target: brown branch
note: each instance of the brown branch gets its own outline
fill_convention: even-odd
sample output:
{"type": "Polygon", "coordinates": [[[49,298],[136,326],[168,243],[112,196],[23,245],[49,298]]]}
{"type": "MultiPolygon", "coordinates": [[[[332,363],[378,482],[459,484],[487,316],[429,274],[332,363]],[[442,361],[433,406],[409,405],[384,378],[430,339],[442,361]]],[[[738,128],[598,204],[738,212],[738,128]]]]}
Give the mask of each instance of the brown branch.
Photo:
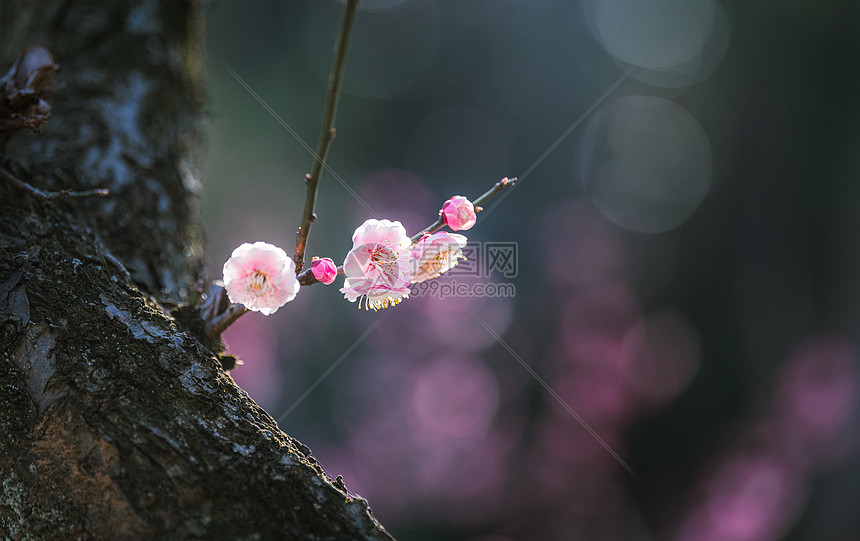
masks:
{"type": "Polygon", "coordinates": [[[217,342],[224,331],[241,316],[249,311],[245,306],[239,303],[231,303],[224,287],[220,281],[216,281],[209,288],[205,296],[205,300],[200,307],[199,312],[201,318],[205,323],[205,333],[207,337],[217,342]]]}
{"type": "Polygon", "coordinates": [[[320,180],[329,148],[335,135],[334,120],[341,89],[350,34],[358,4],[358,0],[347,0],[340,30],[335,47],[320,138],[315,155],[315,160],[310,174],[306,175],[305,182],[307,187],[306,200],[301,225],[297,232],[296,248],[294,258],[297,273],[302,270],[307,242],[311,225],[316,218],[315,205],[320,180]]]}
{"type": "Polygon", "coordinates": [[[60,190],[55,192],[48,192],[35,187],[28,183],[17,178],[5,169],[0,166],[0,174],[15,187],[45,202],[66,198],[78,198],[96,196],[100,197],[109,195],[110,191],[102,188],[79,191],[74,191],[67,189],[60,190]]]}
{"type": "MultiPolygon", "coordinates": [[[[473,202],[476,212],[483,210],[481,206],[493,197],[504,190],[514,186],[517,180],[516,176],[512,178],[505,177],[493,185],[492,187],[473,202]]],[[[411,238],[413,243],[419,240],[423,234],[428,233],[433,234],[446,226],[441,217],[441,210],[440,217],[432,224],[411,238]]],[[[318,282],[309,268],[298,274],[299,283],[303,286],[314,284],[318,282]]],[[[344,273],[342,265],[338,269],[338,276],[344,273]]]]}
{"type": "Polygon", "coordinates": [[[226,310],[207,323],[206,328],[206,333],[211,337],[219,337],[227,328],[244,314],[249,311],[243,304],[235,303],[228,306],[226,310]]]}
{"type": "MultiPolygon", "coordinates": [[[[302,270],[310,226],[316,220],[315,205],[320,180],[328,151],[335,135],[334,120],[342,84],[349,39],[359,0],[347,0],[340,29],[335,46],[324,114],[319,142],[315,154],[315,159],[311,173],[305,175],[305,183],[307,187],[306,198],[302,221],[296,235],[296,247],[294,258],[300,284],[307,285],[318,282],[309,269],[302,270]]],[[[206,324],[206,335],[215,338],[220,337],[221,333],[248,311],[242,304],[235,303],[220,309],[206,304],[201,309],[201,315],[206,324]]],[[[342,273],[341,267],[338,274],[342,273]]]]}
{"type": "MultiPolygon", "coordinates": [[[[510,178],[504,177],[492,187],[473,202],[476,213],[483,210],[482,206],[493,197],[504,190],[513,187],[517,181],[516,177],[510,178]]],[[[435,233],[445,227],[445,223],[442,218],[440,209],[440,215],[438,219],[415,235],[411,237],[413,243],[419,240],[422,235],[435,233]]]]}

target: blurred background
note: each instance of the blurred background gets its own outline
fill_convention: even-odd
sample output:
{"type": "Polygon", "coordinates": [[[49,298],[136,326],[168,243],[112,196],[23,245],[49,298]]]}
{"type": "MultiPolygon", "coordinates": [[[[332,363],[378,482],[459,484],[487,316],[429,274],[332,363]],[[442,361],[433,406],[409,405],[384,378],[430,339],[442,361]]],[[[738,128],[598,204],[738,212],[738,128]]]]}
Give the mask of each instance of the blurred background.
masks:
{"type": "MultiPolygon", "coordinates": [[[[377,312],[358,310],[332,286],[314,285],[274,315],[247,314],[224,335],[232,351],[245,362],[232,376],[287,432],[307,445],[332,477],[342,475],[349,490],[368,499],[379,520],[400,540],[852,540],[860,538],[860,489],[858,348],[860,318],[860,4],[849,2],[750,2],[722,0],[362,0],[353,34],[329,167],[323,178],[307,255],[344,260],[354,228],[371,216],[401,221],[411,235],[432,222],[443,201],[458,193],[474,199],[504,176],[520,176],[518,187],[493,200],[467,235],[475,244],[462,274],[441,277],[438,284],[483,284],[484,295],[451,296],[424,288],[398,306],[377,312]],[[514,260],[492,256],[488,243],[501,243],[514,260]]],[[[332,50],[343,4],[334,0],[213,2],[207,18],[212,111],[203,199],[212,280],[236,245],[265,240],[292,252],[312,156],[248,90],[246,84],[311,148],[316,147],[332,50]]]]}

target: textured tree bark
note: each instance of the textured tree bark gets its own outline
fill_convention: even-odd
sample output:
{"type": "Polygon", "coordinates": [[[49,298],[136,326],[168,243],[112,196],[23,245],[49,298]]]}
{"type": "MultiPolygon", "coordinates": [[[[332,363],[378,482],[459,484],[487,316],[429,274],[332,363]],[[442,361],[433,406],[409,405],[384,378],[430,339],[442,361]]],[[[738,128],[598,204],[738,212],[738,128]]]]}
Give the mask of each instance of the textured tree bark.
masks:
{"type": "Polygon", "coordinates": [[[0,61],[8,67],[29,44],[41,41],[51,49],[59,66],[49,119],[38,134],[25,129],[11,136],[0,151],[0,164],[18,178],[46,191],[109,188],[110,196],[44,201],[0,178],[0,481],[0,532],[10,539],[392,539],[372,516],[365,500],[350,496],[341,483],[333,484],[303,445],[280,431],[275,421],[243,392],[221,368],[218,345],[203,335],[194,286],[202,272],[197,210],[199,139],[203,118],[202,16],[198,3],[169,0],[57,0],[33,3],[26,0],[0,2],[0,61]]]}

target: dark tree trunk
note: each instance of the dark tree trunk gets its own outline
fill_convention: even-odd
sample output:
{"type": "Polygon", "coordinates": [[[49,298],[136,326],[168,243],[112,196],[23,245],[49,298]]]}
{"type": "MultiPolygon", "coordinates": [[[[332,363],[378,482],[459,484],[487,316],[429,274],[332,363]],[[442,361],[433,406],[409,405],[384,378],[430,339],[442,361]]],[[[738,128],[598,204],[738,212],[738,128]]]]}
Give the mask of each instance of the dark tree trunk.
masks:
{"type": "Polygon", "coordinates": [[[274,420],[254,403],[221,368],[217,345],[203,337],[196,314],[194,286],[202,269],[197,210],[199,139],[203,118],[202,13],[195,2],[131,0],[115,2],[64,0],[40,2],[5,0],[0,5],[0,60],[8,67],[30,43],[46,43],[59,65],[50,116],[38,134],[21,129],[0,148],[0,164],[17,178],[44,190],[108,188],[110,196],[43,201],[0,177],[0,480],[0,532],[10,539],[189,539],[391,539],[370,513],[366,503],[330,481],[303,445],[280,431],[274,420]]]}

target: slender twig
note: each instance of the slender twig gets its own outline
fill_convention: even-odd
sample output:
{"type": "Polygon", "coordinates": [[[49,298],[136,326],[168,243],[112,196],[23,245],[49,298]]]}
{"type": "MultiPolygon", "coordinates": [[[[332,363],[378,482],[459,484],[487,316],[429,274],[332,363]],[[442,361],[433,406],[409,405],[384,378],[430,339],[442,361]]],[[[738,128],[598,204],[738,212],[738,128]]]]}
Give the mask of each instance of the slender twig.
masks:
{"type": "Polygon", "coordinates": [[[417,242],[423,235],[428,234],[432,234],[442,229],[446,225],[443,220],[440,216],[435,222],[418,233],[411,238],[413,243],[417,242]]]}
{"type": "Polygon", "coordinates": [[[243,304],[235,303],[228,306],[228,308],[213,319],[207,322],[206,329],[207,334],[213,337],[219,337],[227,328],[244,314],[249,311],[243,304]]]}
{"type": "MultiPolygon", "coordinates": [[[[320,137],[314,156],[315,160],[311,172],[305,176],[305,183],[307,187],[306,198],[302,221],[298,231],[294,259],[299,280],[302,285],[312,284],[317,281],[309,269],[302,272],[305,251],[311,224],[316,219],[315,204],[319,184],[328,151],[335,135],[334,120],[342,84],[349,39],[359,0],[347,0],[342,22],[335,46],[320,137]]],[[[238,303],[233,303],[217,315],[208,312],[202,315],[207,322],[206,331],[210,336],[217,337],[233,323],[250,310],[238,303]]],[[[339,267],[339,274],[343,272],[339,267]]]]}
{"type": "Polygon", "coordinates": [[[342,84],[349,39],[359,0],[347,0],[339,34],[335,46],[320,137],[315,155],[315,160],[310,174],[306,175],[305,180],[307,188],[305,205],[301,225],[297,232],[296,247],[294,257],[297,273],[302,270],[307,241],[311,225],[316,218],[315,205],[320,180],[328,151],[335,134],[334,121],[342,84]]]}
{"type": "MultiPolygon", "coordinates": [[[[483,210],[481,206],[499,193],[508,188],[513,187],[517,180],[517,177],[511,178],[505,177],[496,183],[488,190],[473,202],[476,212],[483,210]]],[[[431,234],[445,227],[445,224],[441,217],[435,222],[410,238],[413,243],[419,240],[421,236],[427,233],[431,234]]],[[[318,282],[309,268],[298,274],[299,283],[303,286],[314,284],[318,282]]],[[[337,268],[338,276],[344,273],[342,265],[337,268]]]]}
{"type": "Polygon", "coordinates": [[[495,184],[486,192],[473,202],[477,212],[488,200],[489,200],[497,194],[506,189],[514,186],[518,179],[517,177],[509,178],[505,177],[495,184]]]}
{"type": "MultiPolygon", "coordinates": [[[[493,197],[507,188],[513,187],[517,181],[516,177],[511,178],[505,177],[495,184],[486,192],[473,202],[476,212],[483,210],[482,206],[493,197]]],[[[435,222],[425,228],[415,235],[411,237],[413,243],[419,240],[422,235],[435,233],[445,227],[445,223],[441,215],[440,209],[440,216],[435,222]]]]}
{"type": "Polygon", "coordinates": [[[110,194],[110,190],[101,188],[81,191],[74,191],[67,189],[60,190],[55,192],[47,192],[35,187],[28,183],[17,178],[5,169],[0,166],[0,173],[15,187],[45,202],[65,198],[77,198],[95,196],[105,196],[110,194]]]}

